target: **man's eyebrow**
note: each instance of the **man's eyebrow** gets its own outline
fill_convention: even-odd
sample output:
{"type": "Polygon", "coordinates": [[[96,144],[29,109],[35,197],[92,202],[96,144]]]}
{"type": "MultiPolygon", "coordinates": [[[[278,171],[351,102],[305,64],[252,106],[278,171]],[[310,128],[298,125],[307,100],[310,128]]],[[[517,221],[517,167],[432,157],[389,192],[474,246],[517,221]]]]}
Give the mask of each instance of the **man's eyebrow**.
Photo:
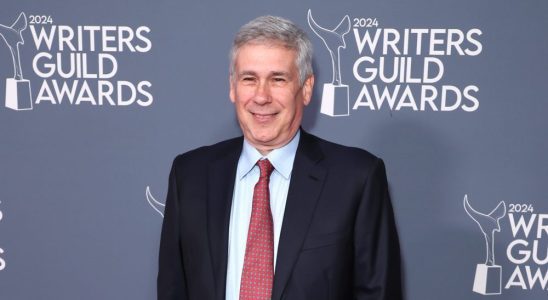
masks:
{"type": "Polygon", "coordinates": [[[290,77],[290,73],[289,72],[279,71],[275,71],[271,73],[271,76],[281,76],[290,77]]]}
{"type": "Polygon", "coordinates": [[[248,70],[245,70],[240,72],[236,75],[240,76],[244,76],[249,75],[256,76],[256,72],[248,70]]]}
{"type": "MultiPolygon", "coordinates": [[[[274,71],[270,72],[269,76],[273,77],[278,76],[282,76],[290,78],[291,76],[290,72],[280,71],[274,71]]],[[[237,74],[238,77],[247,76],[257,76],[257,74],[255,71],[249,70],[243,70],[237,74]]]]}

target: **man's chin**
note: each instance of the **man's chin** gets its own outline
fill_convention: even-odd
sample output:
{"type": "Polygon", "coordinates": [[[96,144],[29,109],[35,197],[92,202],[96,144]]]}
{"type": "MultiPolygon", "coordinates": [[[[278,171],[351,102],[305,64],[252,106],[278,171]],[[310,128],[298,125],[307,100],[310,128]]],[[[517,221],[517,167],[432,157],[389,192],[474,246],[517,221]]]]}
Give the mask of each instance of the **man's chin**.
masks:
{"type": "Polygon", "coordinates": [[[276,144],[276,139],[274,136],[268,135],[253,135],[252,140],[255,144],[266,146],[271,146],[275,144],[276,144]]]}
{"type": "Polygon", "coordinates": [[[254,132],[249,135],[244,137],[256,148],[260,150],[266,150],[268,151],[283,147],[290,142],[293,136],[291,134],[275,133],[269,133],[254,132]]]}
{"type": "Polygon", "coordinates": [[[277,134],[268,131],[254,130],[256,131],[252,131],[247,135],[245,135],[246,139],[255,146],[258,147],[258,146],[267,147],[275,146],[279,137],[277,134]]]}

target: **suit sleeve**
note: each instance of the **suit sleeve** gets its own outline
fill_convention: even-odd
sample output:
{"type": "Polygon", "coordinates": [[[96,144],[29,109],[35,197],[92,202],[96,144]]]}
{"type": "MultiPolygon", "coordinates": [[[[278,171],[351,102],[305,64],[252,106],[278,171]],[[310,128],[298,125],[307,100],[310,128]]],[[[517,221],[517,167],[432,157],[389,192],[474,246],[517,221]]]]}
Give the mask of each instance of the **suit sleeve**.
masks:
{"type": "Polygon", "coordinates": [[[400,300],[403,296],[401,280],[401,265],[399,241],[389,194],[385,168],[383,161],[378,159],[366,181],[361,201],[357,211],[354,232],[354,299],[365,300],[400,300]]]}
{"type": "Polygon", "coordinates": [[[177,186],[176,161],[175,159],[169,177],[169,183],[161,235],[159,255],[159,270],[157,280],[157,300],[183,300],[187,299],[186,280],[184,271],[180,238],[180,221],[179,202],[177,186]]]}

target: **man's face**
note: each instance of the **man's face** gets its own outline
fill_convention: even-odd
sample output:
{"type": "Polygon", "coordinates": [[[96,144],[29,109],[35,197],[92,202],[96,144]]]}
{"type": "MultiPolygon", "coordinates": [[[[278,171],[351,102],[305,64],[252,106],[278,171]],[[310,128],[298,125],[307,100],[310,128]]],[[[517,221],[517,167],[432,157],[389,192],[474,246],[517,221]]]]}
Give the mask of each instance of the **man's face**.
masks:
{"type": "Polygon", "coordinates": [[[234,71],[230,86],[230,99],[234,103],[241,128],[246,139],[264,155],[274,149],[282,147],[290,141],[300,126],[302,118],[304,106],[310,102],[314,80],[313,76],[308,77],[302,86],[299,82],[299,74],[296,62],[296,52],[279,44],[257,44],[251,43],[243,46],[239,49],[235,60],[234,71]]]}

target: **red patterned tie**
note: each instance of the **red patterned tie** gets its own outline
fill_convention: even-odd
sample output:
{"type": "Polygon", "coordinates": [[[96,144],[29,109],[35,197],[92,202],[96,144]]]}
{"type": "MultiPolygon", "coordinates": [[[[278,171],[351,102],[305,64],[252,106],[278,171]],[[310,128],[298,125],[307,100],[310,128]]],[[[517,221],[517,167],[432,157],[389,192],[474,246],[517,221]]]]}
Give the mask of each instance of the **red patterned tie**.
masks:
{"type": "Polygon", "coordinates": [[[274,273],[273,267],[274,257],[273,221],[270,206],[269,178],[274,168],[268,160],[265,159],[258,162],[260,170],[260,177],[254,189],[251,218],[248,232],[240,290],[240,300],[249,300],[270,299],[272,290],[274,273]]]}

